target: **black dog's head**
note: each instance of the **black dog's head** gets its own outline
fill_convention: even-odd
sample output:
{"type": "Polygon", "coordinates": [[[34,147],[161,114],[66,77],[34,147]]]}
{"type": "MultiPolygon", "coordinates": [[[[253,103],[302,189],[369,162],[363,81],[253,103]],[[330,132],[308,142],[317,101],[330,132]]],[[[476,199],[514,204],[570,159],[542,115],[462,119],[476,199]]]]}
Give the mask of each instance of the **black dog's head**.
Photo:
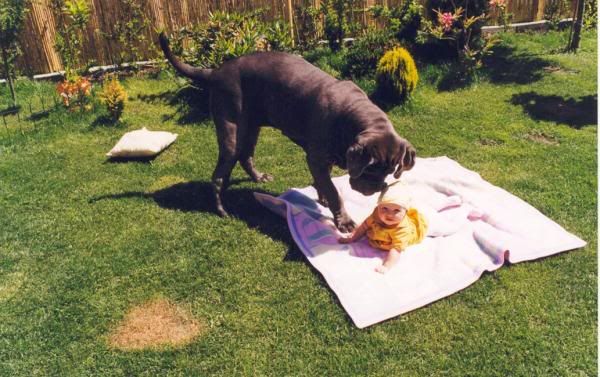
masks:
{"type": "Polygon", "coordinates": [[[416,152],[413,146],[406,140],[393,133],[386,133],[384,134],[366,135],[358,138],[357,142],[350,147],[346,153],[347,166],[350,177],[350,182],[351,188],[365,195],[371,195],[381,190],[386,187],[385,178],[394,171],[394,178],[400,178],[403,171],[411,169],[414,165],[416,152]]]}

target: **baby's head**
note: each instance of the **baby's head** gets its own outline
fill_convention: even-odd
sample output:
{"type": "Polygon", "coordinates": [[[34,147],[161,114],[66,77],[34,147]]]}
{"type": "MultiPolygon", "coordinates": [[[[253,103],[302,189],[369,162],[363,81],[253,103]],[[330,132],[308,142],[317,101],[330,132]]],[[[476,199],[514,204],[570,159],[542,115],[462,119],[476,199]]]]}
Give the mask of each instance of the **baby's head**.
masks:
{"type": "Polygon", "coordinates": [[[408,209],[411,207],[411,197],[405,185],[397,181],[384,188],[381,193],[378,199],[377,210],[377,214],[380,220],[385,224],[391,226],[399,224],[404,218],[408,209]]]}

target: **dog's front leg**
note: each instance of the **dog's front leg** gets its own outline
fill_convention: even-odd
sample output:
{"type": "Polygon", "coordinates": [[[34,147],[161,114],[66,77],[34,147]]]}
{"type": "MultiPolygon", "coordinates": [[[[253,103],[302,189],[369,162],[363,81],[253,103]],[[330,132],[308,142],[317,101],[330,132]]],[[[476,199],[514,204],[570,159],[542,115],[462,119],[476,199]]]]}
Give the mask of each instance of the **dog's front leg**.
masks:
{"type": "Polygon", "coordinates": [[[323,162],[323,158],[316,158],[309,155],[307,158],[308,165],[314,181],[314,185],[318,193],[319,199],[324,198],[328,204],[329,208],[333,215],[336,227],[342,232],[351,232],[355,229],[355,224],[347,213],[344,206],[343,201],[338,192],[331,179],[330,173],[330,169],[327,164],[323,162]]]}

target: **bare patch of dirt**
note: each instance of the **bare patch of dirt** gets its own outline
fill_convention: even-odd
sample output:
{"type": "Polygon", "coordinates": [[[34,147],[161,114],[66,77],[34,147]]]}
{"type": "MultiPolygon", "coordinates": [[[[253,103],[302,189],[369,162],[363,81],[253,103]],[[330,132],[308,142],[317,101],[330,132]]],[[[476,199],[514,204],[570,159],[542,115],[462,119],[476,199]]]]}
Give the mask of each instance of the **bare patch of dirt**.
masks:
{"type": "Polygon", "coordinates": [[[569,69],[558,66],[548,66],[543,68],[544,71],[550,73],[559,73],[576,74],[580,72],[577,70],[569,69]]]}
{"type": "Polygon", "coordinates": [[[535,132],[535,131],[526,135],[526,138],[531,141],[539,143],[546,145],[560,145],[559,140],[555,137],[551,135],[549,135],[543,132],[535,132]]]}
{"type": "Polygon", "coordinates": [[[122,350],[137,350],[159,348],[166,346],[183,346],[190,343],[194,339],[203,331],[204,327],[201,323],[193,318],[189,312],[165,299],[157,299],[133,308],[127,314],[122,322],[110,335],[108,339],[110,346],[122,350]]]}

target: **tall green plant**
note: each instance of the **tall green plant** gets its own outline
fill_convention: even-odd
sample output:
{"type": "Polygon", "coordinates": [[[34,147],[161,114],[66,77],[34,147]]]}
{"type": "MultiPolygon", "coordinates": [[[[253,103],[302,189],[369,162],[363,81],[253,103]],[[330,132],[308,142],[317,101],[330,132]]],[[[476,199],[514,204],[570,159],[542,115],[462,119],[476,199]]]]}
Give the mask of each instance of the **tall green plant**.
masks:
{"type": "Polygon", "coordinates": [[[120,4],[120,11],[117,16],[117,20],[111,30],[102,34],[110,40],[119,44],[119,49],[118,56],[111,52],[112,63],[120,65],[125,62],[130,62],[139,61],[142,56],[140,49],[145,43],[147,38],[146,33],[151,22],[143,11],[144,5],[138,0],[119,0],[120,4]]]}
{"type": "Polygon", "coordinates": [[[57,28],[56,42],[56,47],[62,59],[65,69],[67,77],[77,74],[77,70],[82,66],[81,56],[84,32],[87,26],[91,12],[87,0],[52,0],[51,7],[58,17],[59,24],[57,28]]]}
{"type": "Polygon", "coordinates": [[[340,0],[324,0],[321,5],[321,13],[323,14],[324,34],[328,42],[330,48],[335,51],[339,50],[344,37],[346,28],[344,14],[344,1],[340,0]]]}
{"type": "Polygon", "coordinates": [[[323,34],[322,25],[320,21],[320,13],[319,8],[311,5],[312,1],[304,0],[303,4],[296,6],[294,14],[295,14],[295,25],[297,25],[297,32],[298,45],[300,49],[307,50],[314,47],[323,34]]]}
{"type": "Polygon", "coordinates": [[[549,29],[558,29],[561,20],[568,12],[570,8],[570,1],[566,0],[548,0],[544,6],[544,19],[548,21],[549,29]]]}
{"type": "Polygon", "coordinates": [[[24,20],[27,10],[28,0],[0,0],[0,46],[2,57],[4,75],[7,79],[12,97],[13,107],[16,107],[17,103],[16,94],[13,80],[15,75],[14,70],[14,62],[19,53],[19,49],[18,36],[23,26],[24,20]]]}
{"type": "Polygon", "coordinates": [[[373,6],[369,9],[374,18],[381,21],[385,30],[389,32],[399,41],[411,44],[415,43],[420,30],[423,11],[423,7],[418,0],[405,0],[400,7],[388,7],[379,5],[373,6]]]}
{"type": "Polygon", "coordinates": [[[597,1],[588,1],[585,6],[583,18],[583,27],[586,29],[593,29],[597,28],[598,17],[597,13],[598,5],[597,1]]]}

